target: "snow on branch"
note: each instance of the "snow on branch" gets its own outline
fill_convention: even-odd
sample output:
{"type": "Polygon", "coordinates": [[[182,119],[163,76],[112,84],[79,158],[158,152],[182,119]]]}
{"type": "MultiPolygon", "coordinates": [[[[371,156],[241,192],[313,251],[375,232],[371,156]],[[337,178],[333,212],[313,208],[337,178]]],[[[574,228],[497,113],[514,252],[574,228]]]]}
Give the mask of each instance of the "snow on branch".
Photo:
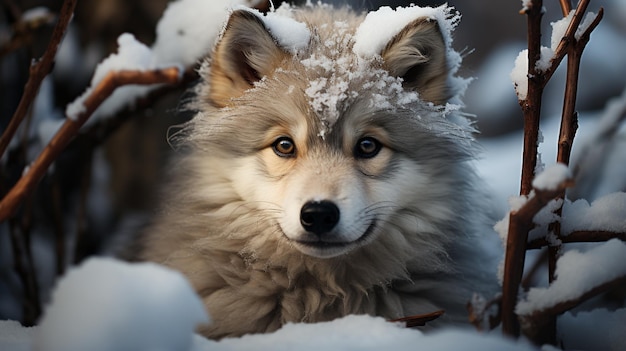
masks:
{"type": "Polygon", "coordinates": [[[526,245],[528,234],[535,226],[533,219],[538,212],[568,187],[574,184],[570,178],[566,178],[557,185],[548,190],[534,189],[526,202],[517,210],[510,212],[508,219],[508,226],[506,226],[506,247],[503,277],[502,310],[502,317],[503,331],[510,335],[515,335],[519,334],[517,318],[514,311],[517,300],[519,285],[522,278],[525,259],[526,245]]]}
{"type": "MultiPolygon", "coordinates": [[[[537,162],[538,136],[543,89],[558,67],[566,54],[574,59],[568,59],[568,84],[566,84],[564,115],[571,116],[564,120],[562,130],[567,134],[561,136],[560,141],[564,147],[570,148],[575,130],[575,114],[573,110],[575,99],[578,75],[578,65],[580,58],[592,31],[596,28],[603,16],[603,8],[599,10],[597,15],[590,13],[585,17],[584,15],[590,0],[582,0],[573,12],[562,20],[553,25],[552,43],[559,43],[550,48],[541,46],[541,22],[544,12],[542,0],[524,1],[523,13],[527,15],[528,31],[528,49],[521,51],[516,61],[511,76],[524,116],[524,150],[520,193],[527,196],[532,188],[532,182],[537,162]]],[[[569,160],[569,149],[559,151],[565,152],[569,160]]]]}
{"type": "Polygon", "coordinates": [[[0,202],[0,222],[5,220],[14,214],[23,200],[34,188],[45,174],[47,169],[69,143],[78,133],[81,127],[101,104],[119,87],[129,85],[177,84],[182,76],[180,67],[168,67],[168,68],[140,71],[111,71],[99,82],[82,102],[82,107],[73,118],[67,118],[64,123],[49,143],[17,182],[0,202]]]}
{"type": "Polygon", "coordinates": [[[560,314],[580,304],[590,298],[626,282],[626,265],[614,265],[626,256],[626,243],[616,239],[612,239],[586,252],[574,251],[569,251],[559,258],[557,264],[556,275],[557,279],[547,288],[531,288],[524,299],[517,304],[515,311],[521,318],[526,330],[537,328],[546,317],[560,314]]]}

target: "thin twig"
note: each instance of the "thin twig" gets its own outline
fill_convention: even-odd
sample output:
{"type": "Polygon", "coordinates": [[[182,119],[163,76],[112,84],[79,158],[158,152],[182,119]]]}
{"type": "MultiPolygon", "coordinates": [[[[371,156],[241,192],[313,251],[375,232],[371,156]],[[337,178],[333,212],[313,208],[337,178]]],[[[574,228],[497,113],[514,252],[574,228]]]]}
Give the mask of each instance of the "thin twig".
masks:
{"type": "Polygon", "coordinates": [[[542,0],[534,0],[530,5],[525,12],[527,18],[528,32],[527,30],[528,50],[528,89],[526,99],[519,101],[524,117],[524,135],[523,158],[520,191],[520,195],[528,195],[532,188],[532,181],[534,177],[537,160],[537,154],[540,116],[543,87],[542,75],[537,67],[537,63],[540,59],[541,53],[541,21],[543,14],[543,4],[542,0]]]}
{"type": "Polygon", "coordinates": [[[0,223],[13,215],[24,198],[31,192],[41,179],[50,165],[67,145],[77,134],[80,128],[104,100],[110,96],[117,87],[133,84],[140,85],[165,84],[176,84],[180,78],[179,68],[175,67],[147,71],[112,71],[95,87],[92,93],[84,101],[85,110],[74,119],[67,118],[57,133],[25,173],[8,193],[0,202],[0,223]]]}
{"type": "Polygon", "coordinates": [[[438,318],[444,314],[444,310],[435,311],[435,312],[419,315],[409,316],[391,320],[388,322],[402,322],[406,323],[406,327],[409,328],[420,326],[424,326],[427,323],[434,320],[438,318]]]}
{"type": "MultiPolygon", "coordinates": [[[[569,46],[576,41],[575,34],[578,29],[587,8],[590,0],[581,0],[574,12],[573,17],[563,37],[555,50],[549,67],[543,74],[544,78],[543,81],[543,85],[545,85],[556,71],[562,60],[568,52],[569,46]]],[[[601,7],[594,20],[583,33],[580,40],[584,37],[588,38],[591,33],[599,23],[603,16],[603,10],[601,7]]]]}
{"type": "Polygon", "coordinates": [[[53,31],[50,41],[46,50],[41,59],[31,65],[29,78],[25,86],[24,91],[17,108],[5,131],[0,138],[0,155],[3,155],[15,133],[25,117],[36,96],[43,79],[49,74],[53,66],[55,56],[65,33],[67,27],[73,15],[77,0],[65,0],[61,9],[58,21],[53,31]]]}
{"type": "Polygon", "coordinates": [[[569,0],[559,0],[561,6],[563,17],[567,16],[571,10],[572,6],[571,1],[569,0]]]}

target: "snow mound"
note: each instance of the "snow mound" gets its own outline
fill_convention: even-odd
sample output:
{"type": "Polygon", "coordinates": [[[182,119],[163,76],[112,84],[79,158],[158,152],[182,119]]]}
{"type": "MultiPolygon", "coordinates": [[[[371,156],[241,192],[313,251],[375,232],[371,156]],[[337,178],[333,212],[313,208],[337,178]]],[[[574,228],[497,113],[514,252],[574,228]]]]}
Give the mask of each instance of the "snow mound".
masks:
{"type": "Polygon", "coordinates": [[[208,322],[208,318],[201,302],[186,279],[179,273],[152,263],[131,264],[104,258],[92,258],[79,267],[72,270],[61,279],[52,296],[52,303],[47,309],[35,335],[34,350],[65,351],[178,350],[188,350],[193,342],[192,333],[197,324],[208,322]]]}
{"type": "Polygon", "coordinates": [[[329,322],[310,324],[289,324],[272,334],[247,335],[240,338],[227,338],[218,342],[196,339],[195,351],[207,350],[218,351],[236,350],[243,351],[249,350],[298,351],[337,350],[350,351],[411,350],[417,347],[421,350],[468,350],[510,350],[514,351],[535,350],[532,346],[505,338],[499,335],[485,335],[469,330],[448,329],[430,334],[424,334],[418,330],[408,329],[398,324],[388,322],[381,318],[361,315],[352,315],[329,322]]]}

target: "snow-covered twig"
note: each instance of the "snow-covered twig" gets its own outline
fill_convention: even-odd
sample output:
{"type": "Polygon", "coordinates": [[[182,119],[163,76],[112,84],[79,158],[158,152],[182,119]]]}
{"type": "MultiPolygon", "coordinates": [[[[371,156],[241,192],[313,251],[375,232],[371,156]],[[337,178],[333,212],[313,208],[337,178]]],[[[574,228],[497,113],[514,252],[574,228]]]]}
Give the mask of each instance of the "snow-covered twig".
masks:
{"type": "Polygon", "coordinates": [[[54,29],[48,46],[43,56],[30,67],[30,73],[29,78],[25,86],[24,91],[17,108],[5,131],[0,138],[0,156],[3,155],[15,133],[25,117],[37,94],[40,86],[43,80],[52,69],[57,50],[65,33],[67,27],[72,17],[77,0],[65,0],[60,11],[58,22],[54,29]]]}
{"type": "Polygon", "coordinates": [[[555,72],[562,60],[568,52],[571,46],[580,46],[578,50],[582,51],[589,39],[591,32],[597,27],[603,16],[603,8],[599,9],[598,13],[593,20],[583,31],[581,35],[577,39],[577,32],[579,29],[590,0],[581,0],[575,10],[572,18],[564,34],[555,50],[553,55],[550,61],[550,65],[544,72],[542,80],[542,84],[545,86],[555,72]]]}
{"type": "MultiPolygon", "coordinates": [[[[528,42],[526,74],[522,79],[517,66],[513,75],[519,101],[524,117],[524,144],[520,194],[527,196],[531,193],[537,165],[537,154],[539,135],[539,127],[543,90],[567,53],[568,55],[568,70],[561,129],[559,140],[557,162],[567,166],[569,162],[572,144],[577,126],[577,116],[575,106],[580,58],[591,33],[601,20],[603,12],[602,8],[589,24],[584,23],[585,29],[580,26],[590,0],[581,0],[573,13],[565,31],[558,44],[547,50],[541,46],[541,22],[544,11],[542,0],[524,1],[523,13],[527,15],[527,38],[528,42]]],[[[550,191],[550,198],[539,198],[547,192],[538,192],[535,188],[535,194],[523,208],[510,214],[506,250],[503,287],[502,318],[504,333],[515,336],[519,335],[519,326],[514,310],[524,265],[525,254],[527,247],[528,232],[534,227],[533,217],[549,201],[555,198],[563,198],[565,194],[565,186],[555,192],[550,191]],[[539,207],[533,208],[532,201],[539,207]]],[[[549,276],[553,277],[560,247],[549,245],[549,276]]],[[[563,13],[567,17],[571,9],[571,3],[566,0],[560,0],[563,13]]],[[[551,225],[551,231],[560,239],[560,223],[556,222],[551,225]]],[[[554,321],[546,323],[546,335],[555,334],[551,331],[555,325],[554,321]]],[[[560,215],[560,206],[556,213],[560,215]]]]}
{"type": "MultiPolygon", "coordinates": [[[[559,237],[560,243],[580,243],[585,242],[589,243],[594,242],[604,242],[615,238],[626,242],[626,233],[622,232],[600,231],[595,231],[587,230],[585,231],[576,231],[564,236],[559,237]]],[[[527,250],[539,249],[551,245],[551,243],[545,238],[538,238],[528,242],[527,246],[527,250]]]]}
{"type": "Polygon", "coordinates": [[[546,321],[552,317],[563,313],[575,307],[592,298],[620,287],[624,286],[626,283],[626,276],[620,276],[610,281],[593,287],[592,289],[573,299],[562,301],[555,305],[541,310],[534,311],[532,314],[520,316],[522,327],[526,336],[532,340],[540,337],[538,336],[544,333],[545,325],[546,321]]]}
{"type": "Polygon", "coordinates": [[[623,258],[626,253],[626,243],[613,239],[585,252],[575,250],[566,252],[559,260],[557,270],[557,279],[546,288],[530,288],[524,299],[519,302],[516,308],[516,312],[520,317],[525,335],[535,340],[542,334],[548,320],[552,320],[556,316],[579,305],[590,298],[609,291],[626,283],[626,266],[613,264],[623,258]]]}
{"type": "Polygon", "coordinates": [[[34,162],[2,200],[0,204],[0,222],[12,216],[26,196],[30,193],[43,176],[50,165],[67,145],[76,135],[81,127],[98,107],[120,86],[131,85],[176,84],[182,76],[179,67],[171,67],[161,69],[142,71],[111,71],[93,90],[83,103],[83,109],[73,118],[68,118],[34,162]]]}
{"type": "Polygon", "coordinates": [[[502,298],[502,326],[503,332],[509,335],[515,336],[519,336],[519,327],[515,310],[518,294],[519,286],[522,279],[528,233],[534,226],[533,219],[536,214],[547,204],[573,183],[571,179],[566,179],[555,187],[549,190],[543,190],[535,189],[534,193],[528,200],[519,210],[511,212],[509,216],[509,222],[505,256],[502,298]]]}
{"type": "MultiPolygon", "coordinates": [[[[552,63],[551,72],[555,71],[564,53],[567,52],[567,72],[563,107],[560,130],[557,148],[557,162],[569,165],[571,152],[578,123],[578,115],[576,111],[576,100],[580,67],[580,63],[583,51],[589,39],[590,34],[598,24],[603,15],[603,9],[601,8],[589,27],[585,29],[583,35],[579,38],[576,37],[576,33],[579,27],[589,2],[589,0],[582,0],[577,7],[564,36],[561,40],[551,61],[552,63]],[[555,61],[559,61],[555,67],[555,61]]],[[[554,280],[554,274],[560,250],[560,245],[548,247],[549,252],[548,263],[550,281],[554,280]]],[[[561,239],[560,226],[560,222],[555,222],[552,226],[552,231],[557,238],[561,239]]],[[[556,212],[560,216],[562,208],[558,208],[556,212]]],[[[564,198],[565,194],[564,191],[558,198],[564,198]]],[[[563,6],[564,13],[567,6],[563,6]]]]}

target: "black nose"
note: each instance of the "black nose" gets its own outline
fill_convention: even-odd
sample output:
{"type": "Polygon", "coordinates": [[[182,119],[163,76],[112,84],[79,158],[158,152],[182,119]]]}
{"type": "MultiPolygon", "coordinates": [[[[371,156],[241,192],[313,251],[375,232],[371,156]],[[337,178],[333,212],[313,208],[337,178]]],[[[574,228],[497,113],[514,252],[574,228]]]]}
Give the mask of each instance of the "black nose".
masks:
{"type": "Polygon", "coordinates": [[[327,201],[309,201],[302,207],[300,215],[300,222],[304,229],[319,236],[332,230],[339,221],[340,213],[339,209],[333,202],[327,201]]]}

